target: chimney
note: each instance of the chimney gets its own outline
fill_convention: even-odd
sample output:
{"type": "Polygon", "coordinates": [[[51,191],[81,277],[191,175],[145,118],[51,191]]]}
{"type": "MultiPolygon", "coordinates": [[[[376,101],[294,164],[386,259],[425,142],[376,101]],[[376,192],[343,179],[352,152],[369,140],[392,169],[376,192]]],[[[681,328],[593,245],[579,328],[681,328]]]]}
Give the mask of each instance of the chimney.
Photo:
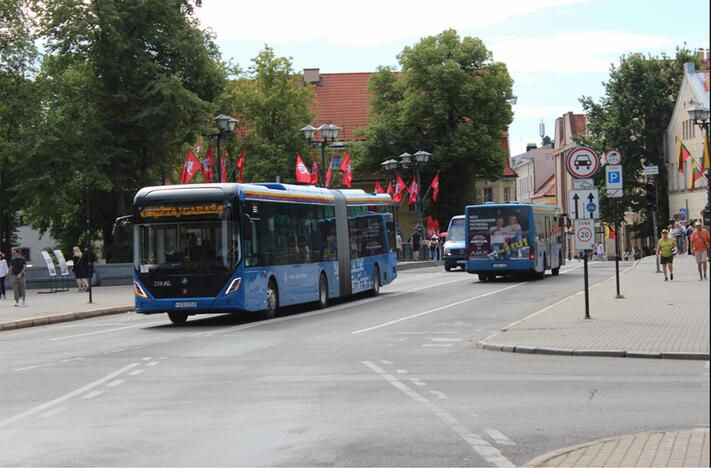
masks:
{"type": "Polygon", "coordinates": [[[320,85],[321,80],[320,77],[320,68],[305,68],[303,71],[303,79],[305,83],[309,83],[317,85],[320,85]]]}

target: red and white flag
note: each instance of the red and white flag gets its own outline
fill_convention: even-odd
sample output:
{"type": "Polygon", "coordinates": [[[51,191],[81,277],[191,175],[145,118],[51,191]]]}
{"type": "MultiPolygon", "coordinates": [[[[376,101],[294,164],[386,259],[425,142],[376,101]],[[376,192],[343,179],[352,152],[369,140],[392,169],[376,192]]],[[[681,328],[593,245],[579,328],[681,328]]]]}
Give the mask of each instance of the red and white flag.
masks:
{"type": "Polygon", "coordinates": [[[180,177],[181,183],[185,184],[189,183],[200,168],[200,163],[199,161],[191,149],[189,148],[185,158],[184,164],[181,173],[180,177]]]}
{"type": "Polygon", "coordinates": [[[398,175],[396,181],[394,189],[393,202],[398,203],[402,200],[402,195],[407,186],[403,180],[400,175],[398,175]]]}
{"type": "Polygon", "coordinates": [[[325,186],[327,189],[330,185],[332,179],[332,175],[333,159],[331,159],[325,176],[325,186]]]}
{"type": "Polygon", "coordinates": [[[311,175],[308,169],[305,165],[300,155],[297,154],[295,171],[296,181],[298,183],[302,183],[309,184],[311,181],[311,175]]]}
{"type": "Polygon", "coordinates": [[[414,176],[411,184],[409,188],[408,189],[409,196],[408,205],[412,205],[412,204],[416,203],[419,188],[416,177],[414,176]]]}
{"type": "Polygon", "coordinates": [[[438,171],[432,181],[430,186],[433,190],[433,201],[437,201],[440,186],[439,179],[439,171],[438,171]]]}
{"type": "Polygon", "coordinates": [[[224,151],[220,162],[220,168],[221,182],[226,184],[227,180],[227,163],[228,155],[227,151],[224,151]]]}
{"type": "Polygon", "coordinates": [[[239,172],[238,177],[238,182],[243,184],[244,180],[244,169],[245,155],[247,147],[247,145],[245,145],[241,152],[239,157],[236,163],[236,166],[239,172]]]}
{"type": "Polygon", "coordinates": [[[388,184],[388,186],[385,193],[392,196],[393,194],[394,189],[393,188],[392,180],[390,180],[388,184]]]}
{"type": "Polygon", "coordinates": [[[202,161],[202,170],[204,178],[204,182],[212,182],[214,161],[214,157],[211,146],[209,146],[206,154],[202,161]]]}
{"type": "Polygon", "coordinates": [[[384,189],[378,181],[377,180],[374,189],[374,193],[377,194],[385,193],[384,189]]]}
{"type": "Polygon", "coordinates": [[[344,175],[343,176],[343,182],[346,187],[351,188],[351,184],[353,176],[352,175],[352,171],[350,159],[350,155],[348,151],[346,151],[345,155],[339,167],[339,171],[343,171],[344,175]]]}
{"type": "Polygon", "coordinates": [[[315,152],[312,156],[311,177],[310,183],[311,185],[315,185],[318,183],[319,179],[319,168],[317,158],[315,152]]]}

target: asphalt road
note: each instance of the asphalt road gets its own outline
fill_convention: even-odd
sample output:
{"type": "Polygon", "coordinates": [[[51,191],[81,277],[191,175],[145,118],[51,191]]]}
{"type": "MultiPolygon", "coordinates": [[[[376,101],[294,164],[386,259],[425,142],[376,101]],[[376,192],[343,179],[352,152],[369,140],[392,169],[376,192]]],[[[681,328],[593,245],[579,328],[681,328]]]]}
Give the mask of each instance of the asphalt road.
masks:
{"type": "MultiPolygon", "coordinates": [[[[432,268],[406,271],[377,297],[340,302],[324,310],[301,308],[286,311],[282,317],[264,322],[247,315],[192,317],[184,327],[173,327],[165,316],[120,315],[0,333],[0,465],[83,466],[345,465],[350,466],[509,466],[523,463],[541,453],[602,437],[658,429],[709,426],[709,383],[704,362],[529,355],[479,350],[474,344],[497,329],[580,290],[583,270],[574,261],[563,275],[539,281],[502,280],[481,284],[475,276],[432,268]]],[[[613,264],[593,264],[590,269],[593,284],[614,274],[613,264]]]]}

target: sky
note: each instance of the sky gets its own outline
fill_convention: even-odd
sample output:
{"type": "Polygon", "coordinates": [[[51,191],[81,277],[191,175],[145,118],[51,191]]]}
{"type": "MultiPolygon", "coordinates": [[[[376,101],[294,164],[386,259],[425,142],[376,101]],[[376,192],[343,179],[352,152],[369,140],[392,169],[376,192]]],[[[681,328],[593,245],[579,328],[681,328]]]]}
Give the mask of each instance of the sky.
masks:
{"type": "Polygon", "coordinates": [[[398,67],[397,54],[427,36],[437,34],[448,28],[455,28],[460,36],[479,37],[492,52],[494,60],[506,63],[514,81],[513,92],[518,98],[514,107],[514,119],[509,128],[511,156],[523,152],[527,142],[540,143],[539,123],[544,122],[546,134],[553,138],[555,119],[568,111],[582,113],[579,97],[591,95],[596,101],[603,95],[610,68],[622,55],[633,53],[674,55],[676,47],[686,45],[689,49],[709,48],[709,0],[472,0],[468,1],[378,0],[302,2],[267,0],[248,2],[229,0],[203,0],[197,15],[202,26],[213,31],[224,58],[246,68],[266,43],[272,47],[277,55],[292,57],[294,69],[319,68],[324,73],[374,71],[379,64],[398,67]]]}

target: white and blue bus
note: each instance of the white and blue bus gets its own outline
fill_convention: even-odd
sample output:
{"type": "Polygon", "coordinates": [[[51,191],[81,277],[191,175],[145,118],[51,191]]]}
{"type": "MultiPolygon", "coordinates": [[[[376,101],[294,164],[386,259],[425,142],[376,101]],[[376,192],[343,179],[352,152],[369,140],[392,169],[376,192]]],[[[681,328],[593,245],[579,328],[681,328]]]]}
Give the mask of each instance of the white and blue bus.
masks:
{"type": "Polygon", "coordinates": [[[460,267],[463,269],[465,268],[466,258],[464,254],[466,245],[465,238],[465,215],[458,215],[451,218],[447,232],[446,240],[444,244],[444,267],[447,272],[453,268],[460,267]]]}
{"type": "Polygon", "coordinates": [[[275,183],[255,184],[238,184],[224,183],[145,187],[135,195],[133,215],[123,221],[133,224],[135,308],[139,314],[167,313],[173,323],[184,323],[189,315],[238,311],[265,311],[267,317],[273,317],[280,307],[313,302],[324,308],[330,299],[365,292],[378,295],[380,286],[391,282],[397,274],[391,197],[384,194],[369,194],[361,190],[337,190],[275,183]]]}
{"type": "Polygon", "coordinates": [[[478,274],[481,281],[489,281],[501,276],[516,274],[532,274],[541,279],[549,269],[553,275],[558,275],[565,260],[564,241],[562,226],[563,219],[560,208],[555,206],[542,206],[513,202],[505,204],[487,203],[483,205],[466,206],[465,219],[467,246],[466,272],[478,274]]]}

